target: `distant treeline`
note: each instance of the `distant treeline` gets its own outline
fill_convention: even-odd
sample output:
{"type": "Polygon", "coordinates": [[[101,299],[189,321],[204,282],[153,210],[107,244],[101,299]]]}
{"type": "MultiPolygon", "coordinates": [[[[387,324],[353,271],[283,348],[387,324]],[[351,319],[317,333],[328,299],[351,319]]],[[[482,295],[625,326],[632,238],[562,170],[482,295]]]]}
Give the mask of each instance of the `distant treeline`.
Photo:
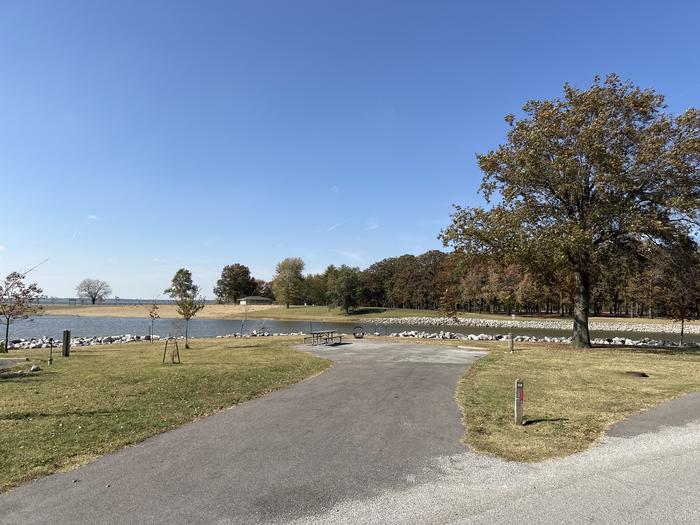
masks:
{"type": "MultiPolygon", "coordinates": [[[[446,253],[436,249],[420,255],[405,255],[381,260],[363,270],[347,266],[329,266],[323,273],[303,275],[304,262],[297,258],[286,259],[278,265],[278,271],[271,283],[259,281],[250,284],[251,291],[262,292],[281,303],[338,306],[348,310],[360,306],[441,310],[447,313],[461,312],[569,316],[573,310],[574,284],[572,276],[553,261],[534,269],[529,265],[507,264],[489,257],[465,256],[458,252],[446,253]]],[[[645,257],[609,257],[597,262],[592,275],[591,313],[595,315],[676,317],[679,302],[684,302],[684,318],[700,317],[700,297],[697,290],[686,286],[679,289],[677,284],[682,274],[697,270],[698,257],[682,260],[649,246],[645,257]]]]}

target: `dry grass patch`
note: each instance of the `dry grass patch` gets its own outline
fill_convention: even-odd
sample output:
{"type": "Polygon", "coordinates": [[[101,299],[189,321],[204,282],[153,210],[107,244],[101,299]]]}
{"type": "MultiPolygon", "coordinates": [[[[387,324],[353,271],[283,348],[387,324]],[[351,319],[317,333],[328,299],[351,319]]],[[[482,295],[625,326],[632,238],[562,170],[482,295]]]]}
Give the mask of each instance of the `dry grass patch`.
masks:
{"type": "MultiPolygon", "coordinates": [[[[46,305],[43,312],[48,315],[66,315],[86,317],[108,317],[149,318],[150,304],[145,303],[141,305],[83,305],[79,306],[57,305],[46,305]]],[[[198,313],[197,318],[212,319],[241,319],[245,314],[246,310],[245,306],[230,304],[208,304],[198,313]]],[[[159,305],[158,312],[161,318],[179,318],[175,304],[159,305]]],[[[267,310],[273,311],[279,309],[277,305],[249,305],[247,308],[248,316],[267,310]]]]}
{"type": "Polygon", "coordinates": [[[575,350],[565,346],[531,346],[523,348],[511,355],[503,348],[495,349],[469,369],[458,386],[457,400],[463,412],[466,429],[465,442],[475,450],[494,454],[509,460],[534,461],[571,454],[588,448],[602,437],[608,426],[630,415],[682,394],[700,389],[700,351],[611,349],[575,350]],[[519,376],[525,379],[524,426],[515,426],[513,422],[514,382],[519,376]],[[643,371],[649,378],[630,377],[624,374],[628,371],[643,371]]]}
{"type": "Polygon", "coordinates": [[[27,355],[32,361],[21,368],[37,364],[42,367],[41,372],[17,376],[14,370],[0,375],[0,491],[30,479],[68,468],[206,415],[289,385],[319,373],[330,365],[329,361],[289,348],[289,342],[299,339],[270,338],[253,340],[192,340],[192,350],[181,349],[182,365],[161,364],[163,345],[146,343],[75,348],[69,358],[55,357],[53,366],[46,367],[47,351],[19,351],[12,354],[27,355]]]}

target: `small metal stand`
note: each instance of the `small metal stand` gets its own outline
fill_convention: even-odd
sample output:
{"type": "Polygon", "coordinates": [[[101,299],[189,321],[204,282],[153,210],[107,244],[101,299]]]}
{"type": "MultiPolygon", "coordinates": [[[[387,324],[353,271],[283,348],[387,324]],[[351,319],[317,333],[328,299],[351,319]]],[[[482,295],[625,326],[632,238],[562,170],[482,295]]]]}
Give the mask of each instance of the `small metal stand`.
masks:
{"type": "Polygon", "coordinates": [[[165,360],[168,348],[168,344],[172,339],[174,346],[171,345],[171,362],[174,364],[180,364],[180,359],[179,348],[177,340],[175,337],[168,337],[166,340],[164,350],[162,363],[165,363],[165,360]],[[175,360],[177,356],[177,361],[175,360]]]}

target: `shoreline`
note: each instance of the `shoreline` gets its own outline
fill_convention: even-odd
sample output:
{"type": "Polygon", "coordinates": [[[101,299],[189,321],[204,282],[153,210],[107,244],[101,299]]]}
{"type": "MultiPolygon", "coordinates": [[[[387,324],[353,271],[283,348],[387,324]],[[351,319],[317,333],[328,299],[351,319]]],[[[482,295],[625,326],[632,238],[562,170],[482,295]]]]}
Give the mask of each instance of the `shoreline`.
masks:
{"type": "MultiPolygon", "coordinates": [[[[383,337],[402,339],[424,339],[466,341],[473,342],[484,341],[508,343],[511,334],[477,334],[446,331],[430,332],[412,330],[414,331],[393,332],[383,337]]],[[[623,347],[691,349],[700,348],[700,342],[687,342],[682,346],[676,341],[652,339],[648,338],[636,339],[621,337],[610,337],[606,338],[591,338],[592,347],[623,347]]],[[[156,334],[152,336],[142,335],[123,334],[115,336],[80,336],[71,338],[71,347],[115,345],[140,342],[157,342],[171,339],[184,340],[185,336],[165,337],[156,334]]],[[[239,332],[222,335],[203,337],[190,336],[189,340],[208,339],[229,339],[271,337],[299,337],[307,335],[303,332],[274,332],[254,330],[243,334],[239,332]]],[[[40,338],[20,339],[12,340],[7,350],[47,349],[51,347],[57,350],[62,347],[62,342],[45,336],[40,338]]],[[[513,337],[513,343],[536,343],[571,344],[571,336],[540,336],[518,335],[513,337]]],[[[371,332],[364,335],[371,337],[381,337],[380,332],[371,332]]],[[[350,338],[352,333],[340,333],[345,337],[350,338]]]]}
{"type": "MultiPolygon", "coordinates": [[[[248,321],[266,321],[297,322],[304,321],[346,324],[391,325],[409,325],[422,326],[502,329],[543,330],[556,330],[567,331],[572,329],[573,320],[569,318],[559,318],[553,319],[520,317],[513,319],[502,316],[484,317],[450,317],[435,315],[382,316],[374,314],[326,315],[319,313],[317,307],[298,307],[290,309],[294,315],[290,316],[288,310],[278,306],[250,306],[247,311],[239,305],[208,305],[196,318],[203,320],[242,321],[245,316],[248,321]]],[[[589,326],[590,331],[609,332],[659,333],[680,334],[681,322],[666,319],[590,317],[589,326]]],[[[90,306],[46,308],[44,315],[62,317],[148,319],[148,310],[143,306],[128,306],[90,306]]],[[[160,319],[180,319],[173,305],[164,305],[159,309],[160,319]]],[[[700,334],[700,323],[696,321],[685,321],[685,334],[696,335],[700,334]]]]}

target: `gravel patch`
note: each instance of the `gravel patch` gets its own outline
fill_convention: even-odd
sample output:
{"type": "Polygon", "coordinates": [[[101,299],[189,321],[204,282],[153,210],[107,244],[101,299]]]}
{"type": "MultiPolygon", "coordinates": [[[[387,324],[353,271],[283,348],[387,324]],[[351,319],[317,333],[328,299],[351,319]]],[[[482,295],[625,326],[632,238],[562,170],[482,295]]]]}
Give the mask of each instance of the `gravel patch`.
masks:
{"type": "Polygon", "coordinates": [[[514,523],[697,523],[700,518],[700,482],[696,472],[700,461],[700,421],[681,427],[667,428],[658,432],[627,438],[606,437],[599,447],[570,457],[531,464],[509,462],[469,452],[440,458],[427,467],[433,480],[402,491],[388,491],[372,499],[345,501],[324,513],[293,521],[279,521],[296,525],[345,524],[377,524],[514,523]]]}

